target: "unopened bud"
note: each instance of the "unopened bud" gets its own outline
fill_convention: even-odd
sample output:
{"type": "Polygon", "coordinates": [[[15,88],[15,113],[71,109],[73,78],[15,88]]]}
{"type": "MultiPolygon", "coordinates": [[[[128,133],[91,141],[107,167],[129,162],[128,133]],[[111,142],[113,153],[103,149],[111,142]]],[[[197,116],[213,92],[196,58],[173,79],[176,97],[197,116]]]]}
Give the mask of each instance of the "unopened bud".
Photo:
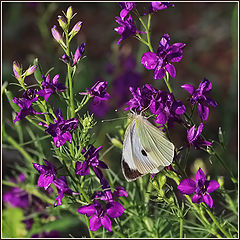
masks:
{"type": "Polygon", "coordinates": [[[76,65],[79,60],[80,60],[85,48],[85,45],[87,44],[83,43],[76,49],[76,51],[74,55],[74,61],[72,66],[76,65]]]}
{"type": "Polygon", "coordinates": [[[18,62],[14,61],[13,64],[13,71],[15,76],[19,81],[21,78],[20,76],[22,72],[22,69],[19,64],[18,62]]]}
{"type": "Polygon", "coordinates": [[[72,6],[71,6],[69,7],[68,8],[66,14],[66,16],[68,20],[69,21],[70,21],[73,14],[72,6]]]}
{"type": "Polygon", "coordinates": [[[54,38],[57,42],[62,42],[62,37],[58,31],[55,25],[54,26],[51,30],[52,34],[54,38]]]}
{"type": "Polygon", "coordinates": [[[217,181],[219,184],[220,189],[221,188],[224,187],[224,177],[223,176],[219,176],[217,180],[217,181]]]}
{"type": "Polygon", "coordinates": [[[67,24],[65,20],[62,16],[58,16],[58,20],[60,27],[64,30],[66,28],[67,24]]]}
{"type": "Polygon", "coordinates": [[[75,24],[75,25],[72,29],[70,33],[70,35],[75,35],[80,31],[82,24],[82,22],[80,21],[75,24]]]}
{"type": "Polygon", "coordinates": [[[30,67],[26,70],[25,75],[26,76],[28,76],[34,73],[34,72],[37,68],[39,66],[36,65],[34,65],[30,67]]]}
{"type": "Polygon", "coordinates": [[[111,141],[114,146],[120,149],[122,149],[123,145],[122,144],[119,140],[115,138],[111,138],[111,141]]]}

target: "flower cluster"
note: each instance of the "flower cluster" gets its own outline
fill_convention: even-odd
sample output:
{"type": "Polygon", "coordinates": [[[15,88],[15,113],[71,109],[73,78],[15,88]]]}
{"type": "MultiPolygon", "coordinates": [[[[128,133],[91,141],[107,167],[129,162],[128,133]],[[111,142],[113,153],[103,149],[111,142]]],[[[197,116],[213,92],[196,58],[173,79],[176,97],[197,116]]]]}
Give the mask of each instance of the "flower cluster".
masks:
{"type": "Polygon", "coordinates": [[[174,121],[181,121],[180,116],[180,115],[184,114],[185,110],[185,106],[184,106],[180,100],[175,101],[173,96],[172,94],[168,92],[155,89],[152,85],[148,84],[145,84],[144,86],[135,90],[133,88],[129,88],[133,96],[134,97],[125,104],[129,106],[124,110],[128,110],[132,109],[137,110],[142,110],[148,108],[156,117],[155,121],[156,123],[161,125],[161,126],[169,121],[170,124],[174,121]]]}
{"type": "Polygon", "coordinates": [[[67,195],[79,195],[80,193],[73,192],[68,186],[67,183],[66,177],[64,176],[62,176],[59,178],[56,177],[56,167],[52,164],[46,160],[44,158],[44,161],[45,165],[41,165],[36,163],[33,163],[33,167],[40,173],[40,175],[38,179],[38,186],[40,187],[44,187],[45,190],[47,190],[50,186],[52,184],[55,186],[58,192],[58,197],[57,195],[56,199],[54,203],[54,206],[57,206],[62,205],[62,199],[64,194],[67,195]]]}

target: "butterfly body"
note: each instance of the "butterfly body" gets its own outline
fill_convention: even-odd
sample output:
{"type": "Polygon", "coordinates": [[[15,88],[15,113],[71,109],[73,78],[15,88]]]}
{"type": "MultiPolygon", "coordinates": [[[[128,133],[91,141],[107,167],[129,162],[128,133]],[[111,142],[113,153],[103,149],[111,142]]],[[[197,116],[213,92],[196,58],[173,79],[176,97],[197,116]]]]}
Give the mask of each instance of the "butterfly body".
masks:
{"type": "Polygon", "coordinates": [[[130,117],[131,121],[125,133],[123,144],[123,149],[121,167],[122,165],[123,174],[127,181],[133,181],[149,173],[156,173],[165,167],[171,164],[174,156],[174,146],[166,137],[164,133],[152,124],[142,115],[132,114],[130,117]]]}

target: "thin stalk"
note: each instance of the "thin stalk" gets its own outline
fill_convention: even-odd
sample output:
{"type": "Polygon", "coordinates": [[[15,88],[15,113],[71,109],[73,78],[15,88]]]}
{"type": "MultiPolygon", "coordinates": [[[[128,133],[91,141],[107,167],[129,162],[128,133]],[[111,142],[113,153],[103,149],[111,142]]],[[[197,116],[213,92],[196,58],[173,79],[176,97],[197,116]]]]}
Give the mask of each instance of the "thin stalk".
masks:
{"type": "Polygon", "coordinates": [[[82,107],[88,102],[91,97],[92,96],[88,94],[84,96],[80,104],[76,110],[75,111],[76,114],[79,110],[81,110],[82,107]]]}
{"type": "Polygon", "coordinates": [[[209,211],[206,207],[206,211],[216,225],[219,229],[227,238],[231,238],[231,237],[226,231],[219,223],[216,218],[215,218],[211,212],[212,211],[209,211]]]}
{"type": "Polygon", "coordinates": [[[93,239],[93,234],[91,230],[90,231],[89,223],[89,219],[85,214],[85,220],[87,224],[89,232],[90,238],[91,239],[93,239]]]}
{"type": "Polygon", "coordinates": [[[172,89],[169,82],[169,75],[166,71],[166,75],[164,76],[164,80],[170,93],[173,93],[172,89]]]}
{"type": "Polygon", "coordinates": [[[180,237],[178,238],[183,238],[183,218],[180,218],[180,237]]]}

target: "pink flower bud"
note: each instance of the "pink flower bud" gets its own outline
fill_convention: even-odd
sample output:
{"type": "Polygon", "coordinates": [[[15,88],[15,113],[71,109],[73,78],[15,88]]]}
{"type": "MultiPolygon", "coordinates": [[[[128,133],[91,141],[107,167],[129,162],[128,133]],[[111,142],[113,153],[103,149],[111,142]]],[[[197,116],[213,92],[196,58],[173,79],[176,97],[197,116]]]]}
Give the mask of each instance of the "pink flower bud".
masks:
{"type": "Polygon", "coordinates": [[[30,67],[26,70],[25,75],[26,76],[28,76],[34,73],[34,72],[37,68],[39,66],[36,65],[34,65],[30,67]]]}
{"type": "Polygon", "coordinates": [[[51,30],[53,36],[55,40],[59,42],[60,41],[62,41],[62,37],[58,31],[57,30],[56,26],[54,24],[54,26],[51,30]]]}

